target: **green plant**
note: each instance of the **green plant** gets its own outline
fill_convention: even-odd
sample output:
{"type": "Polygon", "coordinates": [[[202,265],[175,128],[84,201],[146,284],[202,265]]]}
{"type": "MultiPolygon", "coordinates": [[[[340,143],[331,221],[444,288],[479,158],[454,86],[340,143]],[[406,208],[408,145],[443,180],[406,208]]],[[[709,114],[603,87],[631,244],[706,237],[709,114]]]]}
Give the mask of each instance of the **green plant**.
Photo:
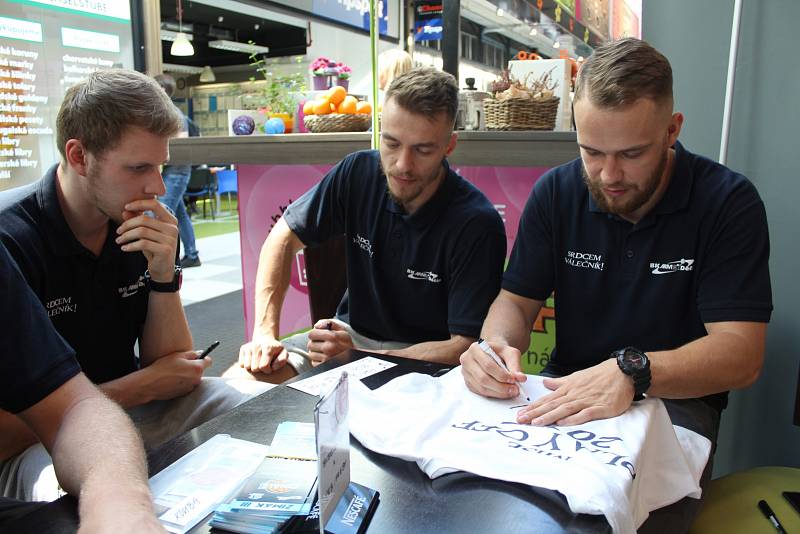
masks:
{"type": "MultiPolygon", "coordinates": [[[[297,97],[291,93],[298,93],[306,90],[305,81],[305,76],[301,73],[282,75],[275,74],[260,54],[250,54],[250,63],[266,82],[259,94],[262,107],[269,113],[284,113],[293,114],[296,110],[298,103],[297,97]]],[[[257,77],[251,76],[249,81],[255,81],[257,77]]],[[[298,64],[302,58],[298,58],[298,64]]]]}

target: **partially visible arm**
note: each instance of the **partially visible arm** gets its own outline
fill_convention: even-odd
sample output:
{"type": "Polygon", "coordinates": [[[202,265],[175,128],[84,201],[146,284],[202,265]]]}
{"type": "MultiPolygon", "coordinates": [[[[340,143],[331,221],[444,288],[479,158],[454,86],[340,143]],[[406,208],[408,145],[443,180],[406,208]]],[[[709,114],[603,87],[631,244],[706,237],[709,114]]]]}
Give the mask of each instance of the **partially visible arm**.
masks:
{"type": "Polygon", "coordinates": [[[290,283],[292,262],[295,256],[304,246],[297,235],[291,230],[283,218],[280,218],[269,234],[261,250],[256,278],[254,335],[265,336],[277,339],[279,335],[281,309],[290,283]]]}
{"type": "Polygon", "coordinates": [[[451,335],[450,339],[441,341],[432,341],[415,344],[403,349],[393,350],[373,351],[389,355],[398,356],[433,362],[454,365],[458,364],[460,356],[476,339],[459,335],[451,335]]]}
{"type": "Polygon", "coordinates": [[[530,336],[531,328],[544,302],[524,297],[503,289],[502,289],[492,304],[482,327],[481,336],[489,341],[515,348],[522,353],[530,344],[530,336]]]}
{"type": "Polygon", "coordinates": [[[18,414],[38,436],[51,454],[59,481],[68,492],[79,497],[81,530],[89,532],[164,532],[153,515],[152,500],[147,483],[147,470],[141,440],[132,424],[119,407],[102,396],[82,374],[78,374],[37,404],[18,414]]]}
{"type": "Polygon", "coordinates": [[[290,228],[282,217],[276,223],[262,246],[256,279],[255,298],[255,317],[252,341],[241,346],[239,356],[239,365],[249,371],[269,373],[286,365],[288,355],[278,340],[280,327],[280,313],[290,282],[292,263],[297,252],[304,248],[304,244],[290,228]]]}
{"type": "Polygon", "coordinates": [[[38,438],[26,424],[15,415],[6,411],[0,410],[0,461],[7,459],[20,453],[29,446],[38,442],[38,438]]]}
{"type": "Polygon", "coordinates": [[[647,353],[650,359],[652,380],[648,395],[665,398],[694,398],[734,389],[746,388],[755,382],[759,375],[764,362],[767,324],[754,322],[731,322],[705,323],[707,335],[674,350],[647,353]]]}

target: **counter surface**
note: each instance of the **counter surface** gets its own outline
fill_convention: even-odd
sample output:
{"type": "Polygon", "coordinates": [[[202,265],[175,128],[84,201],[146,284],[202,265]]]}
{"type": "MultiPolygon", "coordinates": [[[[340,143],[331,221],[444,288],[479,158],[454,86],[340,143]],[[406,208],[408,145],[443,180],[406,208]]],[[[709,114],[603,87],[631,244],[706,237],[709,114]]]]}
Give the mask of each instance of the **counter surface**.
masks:
{"type": "MultiPolygon", "coordinates": [[[[349,153],[369,148],[371,134],[367,132],[351,133],[261,135],[233,137],[197,137],[173,139],[170,144],[171,164],[230,164],[234,163],[271,164],[331,164],[337,162],[349,153]]],[[[532,131],[518,132],[458,131],[458,145],[448,160],[455,165],[527,167],[533,166],[554,167],[579,156],[575,132],[544,132],[532,131]]]]}

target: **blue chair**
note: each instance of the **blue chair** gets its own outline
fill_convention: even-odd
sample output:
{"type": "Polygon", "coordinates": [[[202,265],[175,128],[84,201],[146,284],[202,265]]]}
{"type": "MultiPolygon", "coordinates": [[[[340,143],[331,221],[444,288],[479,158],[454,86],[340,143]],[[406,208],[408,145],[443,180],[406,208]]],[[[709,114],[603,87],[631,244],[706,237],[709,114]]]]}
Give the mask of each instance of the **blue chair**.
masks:
{"type": "Polygon", "coordinates": [[[236,193],[238,196],[238,176],[237,171],[233,170],[216,171],[217,184],[217,188],[216,192],[217,196],[217,203],[219,207],[219,196],[224,193],[227,193],[229,207],[231,204],[231,193],[236,193]]]}

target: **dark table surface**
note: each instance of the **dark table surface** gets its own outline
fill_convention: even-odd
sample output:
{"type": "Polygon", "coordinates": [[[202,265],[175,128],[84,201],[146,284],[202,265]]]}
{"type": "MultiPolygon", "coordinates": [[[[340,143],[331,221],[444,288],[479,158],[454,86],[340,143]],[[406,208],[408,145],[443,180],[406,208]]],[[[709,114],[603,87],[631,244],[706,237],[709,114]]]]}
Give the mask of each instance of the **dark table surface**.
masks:
{"type": "MultiPolygon", "coordinates": [[[[351,437],[351,480],[380,491],[380,502],[369,526],[369,531],[375,533],[444,532],[526,532],[549,533],[572,532],[610,532],[604,516],[576,515],[570,511],[565,499],[555,491],[485,478],[465,473],[454,473],[432,480],[414,463],[374,453],[351,437]]],[[[270,443],[279,424],[284,421],[313,422],[313,410],[318,398],[286,386],[281,385],[200,426],[148,453],[150,475],[155,474],[214,435],[222,433],[238,438],[265,444],[270,443]]],[[[412,372],[431,374],[447,367],[426,362],[354,351],[350,354],[340,356],[314,369],[314,375],[369,355],[399,364],[362,381],[373,389],[400,375],[412,372]]],[[[74,531],[74,511],[66,513],[75,500],[68,498],[56,502],[62,532],[74,531]]],[[[209,526],[201,524],[190,532],[209,532],[209,526]]]]}

